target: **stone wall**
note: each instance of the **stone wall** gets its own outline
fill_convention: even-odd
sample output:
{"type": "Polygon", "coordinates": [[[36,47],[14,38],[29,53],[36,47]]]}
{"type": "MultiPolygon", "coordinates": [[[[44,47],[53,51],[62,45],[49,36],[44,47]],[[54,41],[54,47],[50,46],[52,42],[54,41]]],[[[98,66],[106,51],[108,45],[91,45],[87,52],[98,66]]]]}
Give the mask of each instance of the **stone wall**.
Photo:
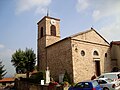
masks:
{"type": "Polygon", "coordinates": [[[76,82],[86,80],[90,80],[92,76],[96,73],[95,61],[98,60],[99,60],[100,64],[100,72],[102,73],[106,72],[110,72],[111,70],[111,61],[110,54],[109,45],[101,35],[96,32],[97,31],[90,29],[92,30],[89,30],[85,32],[77,34],[72,36],[71,47],[72,45],[72,54],[73,58],[72,56],[73,66],[73,72],[74,82],[76,82]],[[98,52],[98,56],[93,55],[94,51],[97,51],[98,52]],[[84,51],[85,53],[85,55],[83,56],[81,55],[81,51],[84,51]],[[105,57],[105,54],[107,54],[107,57],[105,57]]]}
{"type": "Polygon", "coordinates": [[[94,75],[96,71],[95,70],[95,61],[96,59],[100,61],[100,67],[101,73],[107,72],[111,71],[111,61],[109,53],[109,48],[108,46],[104,46],[90,43],[82,42],[74,40],[72,40],[72,54],[73,58],[72,56],[73,66],[73,70],[74,82],[82,81],[86,80],[90,80],[93,75],[94,75]],[[93,52],[96,51],[99,53],[99,56],[95,56],[94,57],[93,52]],[[82,49],[85,53],[85,54],[83,57],[81,54],[82,49]],[[105,57],[105,53],[107,53],[107,57],[105,57]]]}
{"type": "Polygon", "coordinates": [[[51,47],[47,47],[47,60],[48,66],[50,69],[50,73],[52,74],[50,74],[54,79],[58,81],[59,77],[59,75],[64,74],[65,74],[66,69],[67,71],[71,77],[72,79],[72,73],[73,75],[72,71],[73,69],[72,62],[72,58],[71,54],[72,56],[71,47],[71,43],[70,38],[67,38],[55,44],[50,46],[51,47]]]}
{"type": "Polygon", "coordinates": [[[37,51],[38,53],[37,52],[38,57],[37,55],[38,62],[38,66],[39,70],[45,70],[46,68],[46,47],[60,40],[60,26],[59,22],[60,24],[60,19],[52,18],[47,16],[43,17],[37,24],[38,24],[38,41],[37,39],[38,43],[37,42],[38,47],[37,45],[38,49],[37,51]],[[57,22],[56,23],[54,26],[56,27],[56,36],[52,36],[51,33],[51,29],[52,23],[51,25],[51,20],[53,20],[53,19],[57,22]],[[42,27],[42,31],[41,29],[42,27]]]}
{"type": "Polygon", "coordinates": [[[43,85],[30,83],[22,81],[17,81],[15,85],[16,89],[17,90],[64,90],[63,87],[64,86],[58,86],[50,87],[47,85],[43,85]]]}

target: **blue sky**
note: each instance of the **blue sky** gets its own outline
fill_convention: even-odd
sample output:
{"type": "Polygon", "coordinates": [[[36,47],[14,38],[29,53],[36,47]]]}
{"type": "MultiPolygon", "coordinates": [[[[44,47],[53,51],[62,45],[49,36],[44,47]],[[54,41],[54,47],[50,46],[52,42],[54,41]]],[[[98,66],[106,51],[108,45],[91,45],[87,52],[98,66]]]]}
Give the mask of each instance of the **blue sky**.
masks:
{"type": "Polygon", "coordinates": [[[47,10],[49,10],[49,16],[61,19],[60,24],[61,39],[62,38],[64,38],[73,34],[90,29],[92,25],[92,27],[98,32],[109,42],[113,41],[120,40],[120,0],[0,0],[0,58],[5,66],[5,70],[6,68],[8,72],[6,76],[11,76],[15,73],[14,68],[11,63],[11,56],[16,50],[20,48],[23,50],[27,47],[28,48],[32,48],[35,52],[36,54],[37,48],[37,23],[40,19],[46,15],[47,10]]]}

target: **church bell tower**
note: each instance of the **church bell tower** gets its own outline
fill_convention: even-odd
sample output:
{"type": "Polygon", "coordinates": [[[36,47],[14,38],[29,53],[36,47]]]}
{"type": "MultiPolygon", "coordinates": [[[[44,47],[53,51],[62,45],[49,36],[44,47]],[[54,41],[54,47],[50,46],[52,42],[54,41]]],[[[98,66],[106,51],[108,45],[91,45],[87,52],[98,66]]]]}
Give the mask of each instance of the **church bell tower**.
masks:
{"type": "Polygon", "coordinates": [[[47,66],[47,48],[48,46],[53,44],[54,43],[59,41],[60,39],[60,19],[54,18],[47,16],[44,17],[37,23],[38,27],[38,32],[37,47],[37,53],[38,65],[38,69],[41,70],[45,70],[47,66]]]}

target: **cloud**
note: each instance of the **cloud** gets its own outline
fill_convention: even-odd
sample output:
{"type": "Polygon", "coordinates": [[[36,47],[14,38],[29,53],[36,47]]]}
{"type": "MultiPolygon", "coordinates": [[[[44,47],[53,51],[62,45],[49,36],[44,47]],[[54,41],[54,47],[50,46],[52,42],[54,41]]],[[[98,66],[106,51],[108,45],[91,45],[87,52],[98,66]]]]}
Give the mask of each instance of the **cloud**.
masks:
{"type": "Polygon", "coordinates": [[[120,9],[119,8],[120,4],[120,0],[115,0],[117,1],[111,0],[107,1],[109,0],[103,1],[105,0],[99,0],[97,3],[97,1],[92,4],[91,2],[91,6],[94,5],[93,9],[94,7],[93,14],[92,15],[95,20],[99,20],[99,19],[113,15],[120,14],[120,9]]]}
{"type": "Polygon", "coordinates": [[[120,36],[119,38],[120,32],[120,20],[119,22],[120,18],[120,10],[119,8],[120,4],[120,0],[115,0],[117,1],[111,0],[108,1],[108,0],[106,2],[102,0],[100,0],[102,1],[98,4],[96,1],[95,4],[96,5],[93,11],[93,15],[92,13],[93,18],[96,22],[99,21],[103,20],[108,21],[106,20],[111,19],[112,22],[109,22],[102,26],[99,31],[101,32],[99,33],[103,33],[102,34],[109,42],[113,41],[120,40],[120,36]]]}
{"type": "Polygon", "coordinates": [[[99,29],[101,30],[99,30],[100,32],[109,42],[114,41],[120,41],[120,35],[119,37],[120,33],[120,20],[119,22],[120,18],[120,17],[116,17],[116,21],[115,22],[111,22],[110,24],[105,26],[99,29]]]}
{"type": "Polygon", "coordinates": [[[45,11],[46,13],[46,9],[50,4],[52,0],[17,0],[19,1],[15,3],[17,3],[16,13],[19,14],[23,12],[28,11],[34,9],[35,9],[35,12],[38,13],[44,14],[45,11]]]}
{"type": "Polygon", "coordinates": [[[5,46],[1,44],[0,45],[0,49],[4,48],[5,46]]]}
{"type": "Polygon", "coordinates": [[[76,8],[78,12],[82,11],[88,8],[89,5],[88,0],[78,0],[77,5],[76,3],[76,8]]]}
{"type": "Polygon", "coordinates": [[[81,11],[86,13],[86,12],[90,14],[95,24],[97,23],[97,26],[102,26],[99,30],[102,35],[110,42],[113,40],[117,40],[119,39],[120,31],[120,7],[119,9],[120,5],[120,0],[83,0],[85,1],[81,0],[77,0],[77,5],[76,3],[77,9],[76,8],[77,12],[81,13],[81,11]],[[111,21],[113,22],[108,22],[111,21]]]}
{"type": "Polygon", "coordinates": [[[45,15],[47,11],[47,8],[46,7],[42,8],[43,7],[38,7],[35,12],[35,14],[41,14],[45,15]]]}
{"type": "Polygon", "coordinates": [[[104,17],[110,16],[111,15],[115,15],[120,13],[120,9],[119,8],[120,4],[120,0],[114,0],[116,1],[112,0],[77,0],[76,9],[78,12],[84,11],[88,12],[88,8],[91,12],[92,10],[92,15],[93,19],[98,20],[104,17]]]}
{"type": "Polygon", "coordinates": [[[1,51],[0,50],[0,55],[2,58],[9,57],[13,54],[13,51],[9,49],[5,49],[1,51]]]}

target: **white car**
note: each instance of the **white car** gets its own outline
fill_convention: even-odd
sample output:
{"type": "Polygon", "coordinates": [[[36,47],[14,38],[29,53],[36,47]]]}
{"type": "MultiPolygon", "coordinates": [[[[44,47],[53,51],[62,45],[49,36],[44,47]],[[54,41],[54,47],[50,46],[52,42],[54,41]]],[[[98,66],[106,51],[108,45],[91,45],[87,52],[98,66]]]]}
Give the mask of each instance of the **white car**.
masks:
{"type": "Polygon", "coordinates": [[[120,85],[118,81],[115,81],[111,79],[105,78],[97,78],[99,79],[95,79],[101,87],[103,90],[120,90],[120,85]]]}
{"type": "Polygon", "coordinates": [[[117,80],[120,81],[120,72],[111,72],[109,73],[105,73],[99,76],[98,78],[109,78],[113,80],[117,80]]]}

